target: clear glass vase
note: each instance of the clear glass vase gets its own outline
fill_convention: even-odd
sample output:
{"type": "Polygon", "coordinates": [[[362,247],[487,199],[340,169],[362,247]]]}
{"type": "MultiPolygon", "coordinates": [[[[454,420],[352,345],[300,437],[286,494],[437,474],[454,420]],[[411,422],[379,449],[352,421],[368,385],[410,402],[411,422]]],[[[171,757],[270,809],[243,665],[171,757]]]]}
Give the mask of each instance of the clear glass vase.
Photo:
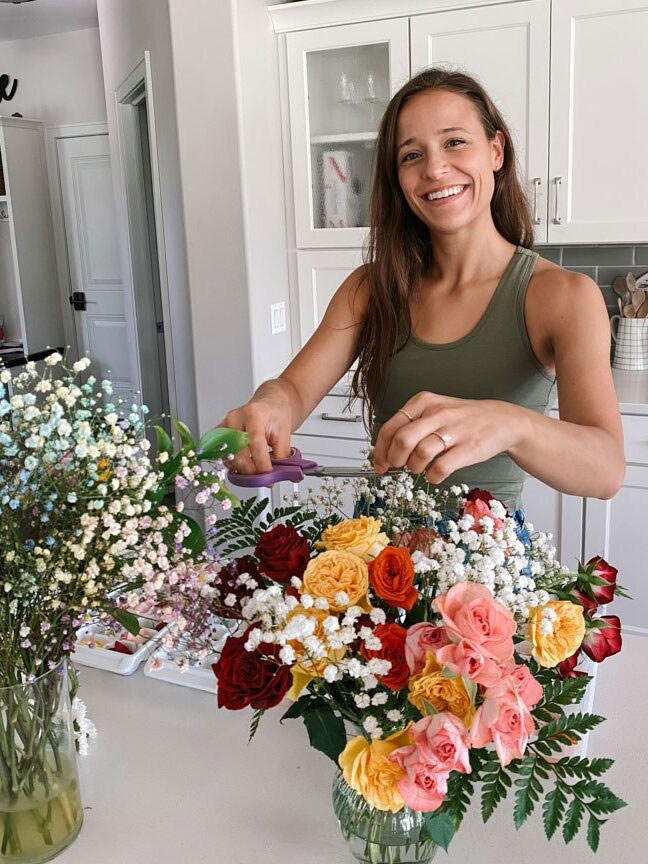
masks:
{"type": "Polygon", "coordinates": [[[427,864],[435,857],[438,847],[432,840],[420,838],[426,814],[404,807],[396,813],[376,809],[346,783],[341,771],[337,771],[333,783],[333,806],[342,834],[354,858],[363,864],[427,864]]]}
{"type": "Polygon", "coordinates": [[[70,844],[80,832],[83,816],[80,799],[75,742],[70,704],[67,660],[62,660],[54,669],[29,683],[0,688],[0,862],[22,862],[26,864],[40,864],[53,858],[70,844]]]}

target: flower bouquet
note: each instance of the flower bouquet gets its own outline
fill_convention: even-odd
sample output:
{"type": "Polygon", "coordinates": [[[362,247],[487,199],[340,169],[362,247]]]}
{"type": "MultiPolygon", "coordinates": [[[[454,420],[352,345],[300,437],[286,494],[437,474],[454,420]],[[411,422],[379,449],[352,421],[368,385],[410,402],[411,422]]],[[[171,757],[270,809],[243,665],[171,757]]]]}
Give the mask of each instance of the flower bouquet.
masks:
{"type": "MultiPolygon", "coordinates": [[[[357,506],[355,519],[336,512],[344,489],[333,481],[324,481],[324,494],[267,512],[267,501],[248,500],[212,526],[209,539],[222,556],[200,571],[203,610],[239,626],[226,640],[213,669],[218,682],[218,706],[230,709],[254,708],[249,737],[255,733],[263,712],[288,698],[292,702],[282,717],[303,719],[312,745],[335,762],[334,808],[353,855],[361,862],[428,862],[440,845],[446,849],[474,797],[479,795],[484,822],[509,792],[515,795],[514,822],[518,829],[543,797],[542,816],[548,839],[562,826],[563,839],[569,843],[585,822],[589,847],[597,850],[600,828],[610,813],[625,805],[600,779],[613,760],[564,754],[604,718],[575,710],[591,678],[577,668],[581,651],[597,662],[621,648],[619,621],[615,616],[598,617],[595,610],[621,592],[614,569],[598,558],[572,572],[559,564],[547,536],[534,530],[520,509],[512,515],[486,491],[456,487],[430,495],[414,488],[414,476],[406,474],[351,481],[357,506]],[[356,515],[362,505],[374,515],[356,515]]],[[[208,631],[185,626],[182,638],[197,651],[211,649],[208,631]]],[[[160,586],[160,603],[179,608],[177,583],[160,586]]]]}
{"type": "Polygon", "coordinates": [[[82,825],[73,725],[77,725],[82,749],[94,729],[79,701],[69,702],[76,691],[75,673],[67,661],[88,612],[117,620],[136,636],[141,625],[131,611],[138,588],[146,583],[150,593],[166,571],[201,554],[206,537],[196,521],[183,511],[183,501],[164,504],[167,486],[179,477],[202,501],[219,500],[224,504],[239,503],[221,482],[226,474],[222,458],[240,448],[246,437],[232,430],[209,430],[196,446],[184,424],[177,422],[182,448],[174,455],[172,442],[165,430],[158,429],[158,468],[151,462],[144,420],[145,409],[111,402],[111,382],[80,378],[91,362],[85,357],[68,370],[56,351],[45,359],[45,372],[39,375],[33,362],[15,377],[0,367],[0,682],[0,860],[38,862],[50,859],[73,840],[82,825]],[[202,461],[216,462],[216,474],[201,468],[202,461]]]}

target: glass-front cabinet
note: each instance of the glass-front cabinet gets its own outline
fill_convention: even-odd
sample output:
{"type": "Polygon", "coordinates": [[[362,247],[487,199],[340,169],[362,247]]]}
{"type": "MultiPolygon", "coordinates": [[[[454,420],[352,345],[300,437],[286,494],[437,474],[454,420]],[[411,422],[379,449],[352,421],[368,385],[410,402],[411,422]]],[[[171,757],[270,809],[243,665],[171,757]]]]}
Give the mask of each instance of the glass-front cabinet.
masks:
{"type": "Polygon", "coordinates": [[[409,45],[408,20],[403,18],[312,30],[288,34],[287,45],[295,218],[297,247],[360,247],[366,235],[373,160],[378,127],[389,99],[409,78],[409,45]]]}

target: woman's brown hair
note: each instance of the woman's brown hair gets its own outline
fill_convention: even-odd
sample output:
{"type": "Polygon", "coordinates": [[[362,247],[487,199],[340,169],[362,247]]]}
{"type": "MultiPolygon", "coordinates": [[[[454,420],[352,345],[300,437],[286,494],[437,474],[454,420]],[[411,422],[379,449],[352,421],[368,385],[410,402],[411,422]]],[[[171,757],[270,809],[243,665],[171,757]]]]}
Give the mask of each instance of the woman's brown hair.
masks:
{"type": "Polygon", "coordinates": [[[433,250],[427,227],[411,210],[400,187],[396,159],[397,118],[403,105],[416,94],[429,90],[441,89],[466,96],[475,106],[488,139],[492,140],[500,129],[505,139],[503,166],[495,173],[495,185],[491,205],[493,221],[500,234],[510,242],[528,248],[533,248],[533,230],[529,204],[518,177],[513,143],[509,129],[494,103],[477,80],[462,72],[432,66],[413,77],[391,98],[380,124],[376,144],[370,200],[370,229],[363,257],[365,268],[363,279],[368,281],[368,301],[358,344],[358,361],[351,385],[352,398],[361,398],[364,402],[368,430],[373,435],[373,407],[380,397],[391,357],[404,345],[412,332],[408,299],[433,262],[433,250]]]}

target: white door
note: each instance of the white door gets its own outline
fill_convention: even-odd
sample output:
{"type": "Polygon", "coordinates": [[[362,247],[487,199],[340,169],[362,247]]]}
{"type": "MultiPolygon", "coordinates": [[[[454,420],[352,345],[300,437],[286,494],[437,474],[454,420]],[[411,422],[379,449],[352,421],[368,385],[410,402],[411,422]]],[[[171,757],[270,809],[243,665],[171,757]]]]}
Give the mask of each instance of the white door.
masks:
{"type": "Polygon", "coordinates": [[[648,238],[648,161],[646,157],[646,142],[648,138],[648,103],[646,99],[646,45],[648,41],[648,0],[562,0],[553,4],[551,87],[550,204],[549,242],[559,244],[571,242],[645,242],[648,238]]]}
{"type": "Polygon", "coordinates": [[[108,135],[56,139],[71,289],[71,296],[80,295],[73,312],[79,353],[92,359],[91,373],[99,379],[108,378],[113,382],[114,394],[131,402],[140,402],[135,392],[141,388],[133,373],[131,359],[134,335],[125,311],[125,301],[117,234],[108,135]]]}
{"type": "Polygon", "coordinates": [[[533,525],[535,530],[552,535],[552,544],[556,549],[556,554],[561,563],[575,572],[578,561],[582,559],[582,544],[583,498],[564,494],[546,485],[536,478],[529,476],[525,482],[522,497],[526,517],[533,525]]]}
{"type": "Polygon", "coordinates": [[[545,241],[547,236],[547,205],[546,180],[548,173],[549,105],[549,70],[550,0],[531,0],[526,2],[433,13],[411,18],[411,45],[412,75],[429,66],[445,64],[458,68],[477,78],[487,91],[510,126],[522,179],[527,182],[529,195],[534,207],[535,234],[537,242],[545,241]]]}
{"type": "Polygon", "coordinates": [[[298,250],[297,256],[300,327],[300,348],[307,342],[319,324],[333,295],[350,273],[362,264],[362,250],[298,250]]]}
{"type": "Polygon", "coordinates": [[[287,52],[296,235],[297,247],[360,247],[365,237],[368,223],[368,206],[374,147],[379,122],[390,98],[409,78],[408,18],[401,18],[317,29],[287,34],[287,52]]]}

